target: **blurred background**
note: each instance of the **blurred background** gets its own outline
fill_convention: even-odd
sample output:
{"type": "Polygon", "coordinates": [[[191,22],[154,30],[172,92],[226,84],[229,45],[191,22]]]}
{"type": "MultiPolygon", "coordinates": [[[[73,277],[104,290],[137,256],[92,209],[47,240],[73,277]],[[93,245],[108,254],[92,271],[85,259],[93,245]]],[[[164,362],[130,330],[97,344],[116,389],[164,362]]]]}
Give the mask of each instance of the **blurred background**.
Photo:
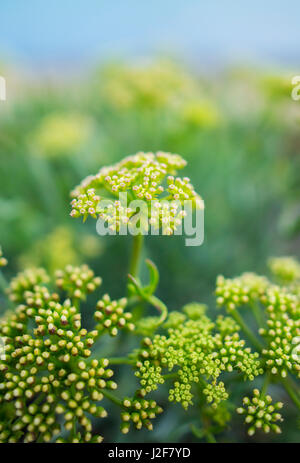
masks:
{"type": "MultiPolygon", "coordinates": [[[[88,263],[104,280],[104,288],[115,298],[124,294],[131,237],[98,237],[94,221],[89,219],[85,225],[70,217],[69,193],[86,175],[96,173],[102,165],[110,164],[138,151],[164,150],[181,154],[188,162],[185,172],[205,201],[205,243],[199,248],[185,247],[183,237],[153,237],[146,240],[146,252],[159,266],[161,278],[158,294],[173,310],[192,300],[209,303],[213,313],[215,279],[218,274],[233,276],[243,271],[266,272],[266,258],[276,255],[299,255],[300,209],[300,102],[291,98],[293,76],[300,75],[300,4],[296,0],[252,2],[177,0],[142,2],[135,0],[101,2],[94,0],[54,0],[50,2],[2,0],[0,8],[0,75],[6,79],[7,100],[0,102],[0,243],[9,262],[6,274],[11,275],[29,266],[43,266],[51,273],[69,263],[88,263]]],[[[151,439],[179,439],[168,435],[168,422],[163,422],[151,439]]],[[[290,428],[288,440],[294,441],[298,432],[290,428]]],[[[167,419],[180,422],[180,412],[167,419]]],[[[239,435],[227,439],[246,439],[239,435]]]]}

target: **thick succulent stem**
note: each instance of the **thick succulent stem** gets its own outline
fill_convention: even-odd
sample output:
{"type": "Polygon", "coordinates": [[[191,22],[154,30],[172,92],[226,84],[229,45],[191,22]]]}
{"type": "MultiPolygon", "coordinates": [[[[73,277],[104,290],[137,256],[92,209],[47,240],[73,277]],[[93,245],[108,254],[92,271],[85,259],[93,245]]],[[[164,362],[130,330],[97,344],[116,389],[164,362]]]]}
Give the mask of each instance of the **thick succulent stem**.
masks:
{"type": "Polygon", "coordinates": [[[137,277],[139,276],[140,260],[141,260],[143,245],[144,237],[142,234],[138,234],[133,237],[133,241],[132,252],[129,269],[129,272],[132,276],[137,277]]]}

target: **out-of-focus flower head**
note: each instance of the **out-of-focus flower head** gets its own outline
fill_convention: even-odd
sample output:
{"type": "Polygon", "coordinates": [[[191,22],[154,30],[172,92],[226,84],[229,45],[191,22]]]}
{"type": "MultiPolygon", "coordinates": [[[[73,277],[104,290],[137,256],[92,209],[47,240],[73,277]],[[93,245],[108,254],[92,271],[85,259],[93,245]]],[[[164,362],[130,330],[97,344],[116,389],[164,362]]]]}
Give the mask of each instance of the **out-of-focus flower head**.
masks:
{"type": "Polygon", "coordinates": [[[26,252],[21,255],[19,259],[19,264],[21,268],[41,266],[46,267],[50,274],[54,273],[55,269],[64,267],[69,264],[74,265],[78,265],[81,261],[81,257],[91,257],[101,252],[101,246],[99,238],[89,234],[83,235],[78,244],[79,245],[75,245],[75,239],[73,235],[72,229],[66,226],[59,226],[44,237],[34,243],[34,245],[26,252]]]}
{"type": "Polygon", "coordinates": [[[92,122],[88,117],[75,113],[51,113],[43,118],[33,134],[32,133],[30,143],[33,148],[35,153],[42,156],[51,157],[55,157],[65,155],[69,155],[76,151],[86,142],[92,131],[92,122]]]}
{"type": "Polygon", "coordinates": [[[289,76],[277,74],[266,74],[261,77],[259,84],[265,95],[270,99],[274,100],[291,99],[291,92],[292,88],[291,83],[291,77],[289,76]]]}
{"type": "Polygon", "coordinates": [[[190,101],[182,105],[182,118],[185,123],[192,127],[201,128],[211,128],[217,126],[220,120],[220,114],[216,106],[212,102],[208,101],[190,101]]]}
{"type": "Polygon", "coordinates": [[[280,281],[283,283],[292,283],[300,279],[300,266],[299,262],[295,259],[291,257],[275,257],[268,260],[268,264],[272,274],[280,281]]]}
{"type": "Polygon", "coordinates": [[[20,266],[23,268],[41,265],[45,266],[51,273],[57,268],[63,268],[69,263],[74,264],[78,263],[78,256],[74,249],[72,232],[68,227],[60,226],[55,229],[43,238],[37,241],[30,250],[22,255],[19,260],[20,266]]]}
{"type": "Polygon", "coordinates": [[[134,108],[141,109],[156,109],[175,104],[183,98],[190,96],[195,92],[196,84],[194,80],[181,69],[173,63],[161,61],[156,63],[142,67],[134,66],[132,67],[119,65],[111,66],[107,69],[103,76],[102,89],[106,100],[113,106],[119,109],[130,109],[134,108]]]}
{"type": "Polygon", "coordinates": [[[118,199],[120,193],[127,193],[129,201],[136,200],[144,200],[146,207],[145,221],[153,226],[158,228],[163,227],[167,222],[168,226],[164,228],[165,234],[172,234],[187,212],[181,208],[186,200],[190,200],[193,207],[198,208],[204,208],[204,202],[195,191],[188,177],[181,178],[176,176],[177,170],[183,168],[187,163],[180,155],[163,152],[151,153],[140,152],[135,155],[127,157],[115,165],[104,167],[96,175],[87,177],[72,193],[73,199],[71,203],[72,207],[71,217],[83,217],[84,221],[89,215],[95,218],[100,217],[106,222],[111,229],[119,230],[122,225],[127,225],[132,218],[133,221],[136,212],[118,199]],[[103,205],[102,200],[113,199],[108,205],[103,205]]]}

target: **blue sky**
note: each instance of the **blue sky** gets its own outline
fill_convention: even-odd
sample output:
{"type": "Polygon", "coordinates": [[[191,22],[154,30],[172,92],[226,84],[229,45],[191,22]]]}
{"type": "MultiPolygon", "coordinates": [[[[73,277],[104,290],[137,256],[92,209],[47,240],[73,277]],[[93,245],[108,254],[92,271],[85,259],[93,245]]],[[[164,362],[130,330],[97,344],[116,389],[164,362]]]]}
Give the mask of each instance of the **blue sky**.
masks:
{"type": "Polygon", "coordinates": [[[241,0],[109,0],[105,1],[97,0],[0,0],[0,57],[9,58],[33,68],[47,68],[62,69],[67,66],[83,67],[108,58],[133,58],[168,52],[193,62],[199,67],[209,64],[215,65],[234,62],[255,62],[265,65],[300,67],[300,0],[241,0]]]}

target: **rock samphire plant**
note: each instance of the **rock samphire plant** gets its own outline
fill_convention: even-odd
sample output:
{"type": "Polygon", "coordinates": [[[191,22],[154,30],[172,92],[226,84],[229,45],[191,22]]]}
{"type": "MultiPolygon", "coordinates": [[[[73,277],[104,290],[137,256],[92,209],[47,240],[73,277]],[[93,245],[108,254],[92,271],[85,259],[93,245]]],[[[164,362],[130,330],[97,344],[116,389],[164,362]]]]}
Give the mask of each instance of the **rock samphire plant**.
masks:
{"type": "MultiPolygon", "coordinates": [[[[155,294],[159,279],[158,269],[147,259],[150,280],[146,286],[139,278],[139,267],[142,249],[142,234],[137,234],[133,239],[133,249],[126,297],[114,301],[108,294],[100,295],[101,278],[85,265],[58,270],[53,282],[44,269],[30,269],[19,274],[6,286],[7,310],[0,323],[1,349],[0,354],[0,442],[102,442],[102,437],[95,432],[98,421],[106,418],[110,410],[108,404],[119,407],[122,433],[128,433],[132,427],[152,429],[154,419],[164,411],[155,399],[157,388],[167,392],[170,407],[177,405],[187,410],[191,407],[198,408],[197,421],[190,424],[190,430],[199,438],[212,442],[228,425],[232,415],[231,396],[239,383],[238,391],[246,390],[235,405],[238,420],[244,420],[250,437],[255,433],[280,433],[283,403],[272,399],[270,389],[284,398],[286,407],[300,407],[298,380],[300,375],[299,351],[300,321],[300,264],[292,258],[275,258],[269,262],[273,280],[250,272],[229,280],[219,275],[216,285],[216,301],[219,308],[226,311],[212,320],[205,305],[195,302],[185,305],[181,310],[168,312],[166,305],[155,294]],[[106,358],[100,354],[104,336],[117,337],[121,330],[137,340],[136,348],[126,356],[106,358]],[[120,365],[132,371],[132,396],[124,396],[113,379],[120,365]],[[89,293],[95,293],[99,299],[94,308],[94,327],[88,330],[82,324],[80,306],[89,303],[89,293]],[[157,312],[157,316],[148,316],[143,313],[151,305],[157,312]]],[[[72,193],[72,217],[101,217],[108,225],[116,230],[134,217],[133,210],[122,208],[117,198],[120,192],[127,192],[131,199],[139,198],[149,202],[156,200],[156,226],[161,228],[160,202],[166,198],[180,200],[191,199],[195,207],[201,207],[203,203],[188,179],[177,177],[177,171],[187,164],[179,155],[142,153],[127,158],[115,165],[101,169],[97,175],[86,178],[72,193]],[[115,198],[112,207],[103,207],[101,199],[115,198]]],[[[170,226],[166,233],[173,233],[183,216],[171,211],[170,226]]],[[[0,266],[7,263],[1,252],[0,266]]]]}

